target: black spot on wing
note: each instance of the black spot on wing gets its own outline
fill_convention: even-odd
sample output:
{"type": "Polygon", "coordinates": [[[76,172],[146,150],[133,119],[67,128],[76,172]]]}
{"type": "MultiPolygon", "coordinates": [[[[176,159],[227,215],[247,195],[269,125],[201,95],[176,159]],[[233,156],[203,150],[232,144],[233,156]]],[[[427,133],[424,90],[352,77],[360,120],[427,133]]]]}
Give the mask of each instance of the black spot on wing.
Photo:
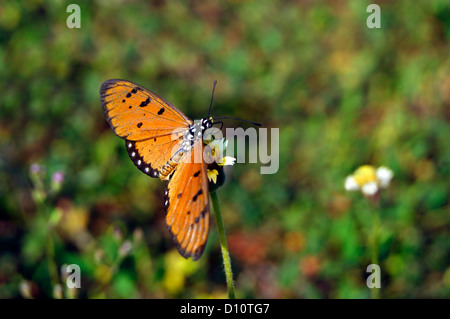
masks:
{"type": "Polygon", "coordinates": [[[192,199],[194,202],[196,201],[199,195],[203,194],[203,190],[201,188],[194,196],[192,199]]]}
{"type": "Polygon", "coordinates": [[[200,215],[203,219],[208,211],[208,206],[204,206],[206,207],[201,211],[200,215]]]}
{"type": "Polygon", "coordinates": [[[148,105],[150,102],[151,101],[149,97],[144,101],[140,103],[142,104],[138,105],[141,107],[144,107],[148,105]]]}
{"type": "Polygon", "coordinates": [[[163,114],[165,110],[164,107],[162,108],[157,112],[159,114],[157,115],[162,115],[163,114]]]}

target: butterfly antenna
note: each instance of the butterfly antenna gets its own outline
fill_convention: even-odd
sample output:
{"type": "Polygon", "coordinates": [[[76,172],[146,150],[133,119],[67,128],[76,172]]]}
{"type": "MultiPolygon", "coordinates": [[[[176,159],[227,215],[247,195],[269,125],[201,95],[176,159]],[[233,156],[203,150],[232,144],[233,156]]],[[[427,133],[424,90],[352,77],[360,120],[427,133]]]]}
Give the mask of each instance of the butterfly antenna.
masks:
{"type": "Polygon", "coordinates": [[[217,80],[214,80],[214,82],[213,87],[211,100],[208,113],[208,118],[210,117],[210,113],[212,108],[213,101],[215,88],[217,83],[217,80]]]}
{"type": "Polygon", "coordinates": [[[222,117],[215,117],[214,120],[227,119],[232,119],[245,122],[249,123],[256,126],[262,126],[262,124],[260,123],[250,121],[243,119],[231,117],[220,116],[222,117]]]}

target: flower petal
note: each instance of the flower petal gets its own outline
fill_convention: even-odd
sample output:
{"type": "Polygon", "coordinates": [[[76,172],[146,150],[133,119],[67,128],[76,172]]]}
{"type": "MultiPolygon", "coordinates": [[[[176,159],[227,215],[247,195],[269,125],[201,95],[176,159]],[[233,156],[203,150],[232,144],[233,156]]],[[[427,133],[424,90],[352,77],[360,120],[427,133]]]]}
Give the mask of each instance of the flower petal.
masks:
{"type": "Polygon", "coordinates": [[[354,177],[352,176],[348,176],[345,181],[345,189],[348,191],[355,191],[359,190],[359,187],[354,177]]]}
{"type": "Polygon", "coordinates": [[[379,167],[376,172],[378,183],[379,184],[381,188],[385,188],[389,185],[392,178],[393,178],[393,174],[392,170],[384,166],[380,167],[379,167]]]}
{"type": "Polygon", "coordinates": [[[222,158],[218,163],[218,165],[222,166],[229,165],[234,165],[236,160],[236,158],[230,156],[226,156],[222,158]]]}
{"type": "Polygon", "coordinates": [[[212,180],[214,183],[214,185],[217,181],[218,171],[215,169],[211,170],[207,169],[207,175],[208,179],[211,183],[212,180]]]}
{"type": "Polygon", "coordinates": [[[364,195],[368,196],[372,196],[376,194],[378,191],[378,187],[377,183],[373,182],[369,182],[369,183],[364,184],[361,189],[364,195]]]}

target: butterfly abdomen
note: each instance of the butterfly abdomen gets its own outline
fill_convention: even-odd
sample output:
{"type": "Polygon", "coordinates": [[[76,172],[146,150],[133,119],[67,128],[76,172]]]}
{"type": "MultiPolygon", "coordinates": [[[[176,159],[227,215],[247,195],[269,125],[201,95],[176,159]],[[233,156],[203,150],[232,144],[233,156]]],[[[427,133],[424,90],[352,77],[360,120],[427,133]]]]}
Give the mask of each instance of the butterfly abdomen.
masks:
{"type": "Polygon", "coordinates": [[[171,175],[176,167],[182,160],[185,154],[189,153],[196,143],[200,140],[201,144],[202,137],[206,129],[210,128],[212,126],[212,122],[210,118],[205,118],[193,125],[190,125],[189,128],[184,135],[182,142],[179,148],[171,158],[168,162],[163,165],[160,171],[160,175],[159,176],[161,180],[169,180],[171,175]]]}
{"type": "Polygon", "coordinates": [[[185,134],[181,143],[179,147],[176,151],[174,155],[162,166],[159,176],[161,180],[169,180],[171,175],[175,169],[178,164],[182,161],[184,156],[193,148],[194,143],[201,139],[201,130],[199,134],[195,134],[195,127],[193,124],[185,134]]]}
{"type": "Polygon", "coordinates": [[[184,154],[185,153],[180,150],[178,150],[171,158],[166,164],[164,164],[162,168],[159,176],[161,180],[168,180],[171,175],[171,173],[175,170],[176,166],[180,163],[182,158],[183,158],[184,154]]]}

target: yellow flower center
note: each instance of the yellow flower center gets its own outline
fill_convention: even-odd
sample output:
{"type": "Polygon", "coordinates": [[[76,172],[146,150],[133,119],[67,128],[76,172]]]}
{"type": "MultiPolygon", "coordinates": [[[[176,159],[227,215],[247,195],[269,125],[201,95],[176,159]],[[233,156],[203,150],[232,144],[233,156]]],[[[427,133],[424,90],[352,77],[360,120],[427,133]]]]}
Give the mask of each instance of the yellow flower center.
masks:
{"type": "Polygon", "coordinates": [[[377,182],[377,180],[376,171],[374,167],[369,165],[363,165],[356,170],[353,176],[357,184],[361,187],[366,184],[370,182],[377,182]]]}

